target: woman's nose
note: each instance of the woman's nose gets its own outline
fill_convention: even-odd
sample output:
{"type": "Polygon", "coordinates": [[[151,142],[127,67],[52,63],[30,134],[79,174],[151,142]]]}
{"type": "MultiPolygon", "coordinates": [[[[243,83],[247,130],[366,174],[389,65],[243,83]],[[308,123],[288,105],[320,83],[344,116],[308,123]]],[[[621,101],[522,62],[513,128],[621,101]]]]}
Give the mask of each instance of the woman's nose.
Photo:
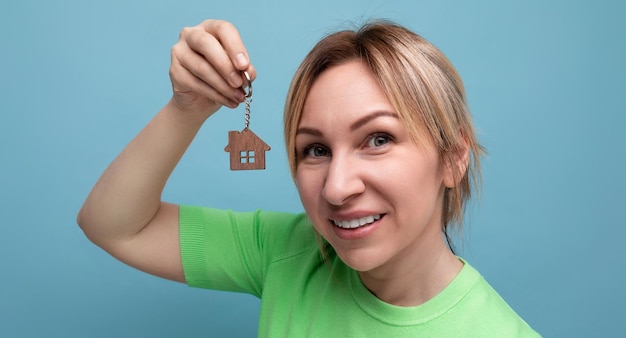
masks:
{"type": "Polygon", "coordinates": [[[333,156],[328,167],[322,193],[323,198],[332,205],[342,205],[353,199],[356,196],[362,193],[365,189],[365,185],[361,177],[359,164],[354,159],[347,156],[333,156]]]}

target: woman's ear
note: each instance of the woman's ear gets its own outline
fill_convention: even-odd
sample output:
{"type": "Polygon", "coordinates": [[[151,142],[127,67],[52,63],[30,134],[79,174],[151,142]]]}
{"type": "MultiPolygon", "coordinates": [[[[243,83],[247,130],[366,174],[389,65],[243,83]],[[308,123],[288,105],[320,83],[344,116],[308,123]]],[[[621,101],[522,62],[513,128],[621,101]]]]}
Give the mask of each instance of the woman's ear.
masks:
{"type": "Polygon", "coordinates": [[[448,188],[453,188],[462,180],[466,173],[469,163],[470,158],[469,143],[466,137],[462,134],[460,142],[455,150],[448,154],[444,155],[444,164],[443,183],[448,188]]]}

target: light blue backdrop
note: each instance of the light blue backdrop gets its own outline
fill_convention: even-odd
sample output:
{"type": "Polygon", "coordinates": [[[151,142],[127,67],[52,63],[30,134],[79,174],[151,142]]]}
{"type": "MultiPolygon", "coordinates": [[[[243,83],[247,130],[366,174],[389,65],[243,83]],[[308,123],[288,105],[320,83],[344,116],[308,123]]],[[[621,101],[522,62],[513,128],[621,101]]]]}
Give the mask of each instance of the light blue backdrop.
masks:
{"type": "Polygon", "coordinates": [[[259,302],[250,296],[198,290],[143,274],[117,262],[87,240],[75,224],[75,215],[94,182],[112,159],[169,98],[169,51],[183,26],[194,25],[209,17],[233,21],[239,28],[258,72],[252,108],[252,128],[272,146],[266,171],[230,173],[224,148],[228,129],[241,129],[243,109],[221,111],[207,123],[173,175],[164,195],[170,201],[246,210],[257,208],[294,211],[302,210],[288,173],[281,132],[282,107],[290,77],[308,49],[325,33],[371,17],[390,18],[423,34],[447,54],[464,78],[478,129],[489,154],[484,163],[485,184],[482,198],[468,220],[468,231],[462,253],[536,330],[548,337],[609,337],[623,335],[626,295],[624,266],[626,166],[625,146],[626,48],[625,2],[619,1],[326,1],[195,1],[191,0],[161,1],[31,1],[3,1],[0,13],[0,337],[255,337],[259,302]]]}

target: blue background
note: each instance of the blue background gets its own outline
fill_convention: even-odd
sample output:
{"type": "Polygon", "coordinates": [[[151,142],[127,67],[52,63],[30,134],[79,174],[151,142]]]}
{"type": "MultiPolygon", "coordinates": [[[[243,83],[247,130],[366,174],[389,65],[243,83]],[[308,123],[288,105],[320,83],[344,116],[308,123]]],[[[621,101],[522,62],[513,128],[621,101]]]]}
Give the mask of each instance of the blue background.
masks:
{"type": "Polygon", "coordinates": [[[484,163],[484,191],[468,219],[462,253],[525,320],[547,337],[624,336],[623,321],[626,298],[623,243],[626,236],[624,213],[626,158],[624,133],[626,88],[625,1],[326,1],[221,1],[25,1],[2,1],[0,16],[0,337],[127,337],[256,336],[259,301],[250,296],[194,289],[138,272],[118,262],[90,243],[75,224],[75,215],[94,182],[118,152],[170,98],[169,51],[182,27],[196,24],[206,18],[222,18],[237,24],[259,74],[254,86],[251,127],[272,146],[266,171],[229,172],[227,153],[223,152],[228,130],[243,128],[243,108],[222,110],[208,121],[173,175],[163,197],[169,201],[245,210],[259,208],[300,212],[301,206],[288,172],[281,129],[283,103],[291,75],[307,51],[324,34],[373,17],[390,18],[424,35],[446,53],[464,78],[480,138],[490,152],[484,163]]]}

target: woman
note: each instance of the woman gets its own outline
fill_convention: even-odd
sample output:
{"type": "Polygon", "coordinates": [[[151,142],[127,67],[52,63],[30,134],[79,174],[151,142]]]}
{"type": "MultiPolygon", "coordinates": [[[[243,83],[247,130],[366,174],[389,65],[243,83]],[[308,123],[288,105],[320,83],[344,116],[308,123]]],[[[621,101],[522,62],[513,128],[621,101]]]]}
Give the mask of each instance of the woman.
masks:
{"type": "Polygon", "coordinates": [[[460,77],[442,53],[419,36],[395,24],[384,22],[371,23],[356,31],[345,31],[330,35],[319,42],[301,64],[290,87],[285,110],[285,138],[290,165],[306,214],[267,212],[240,213],[161,202],[161,193],[168,177],[203,123],[223,105],[233,108],[244,100],[242,71],[247,71],[253,80],[256,74],[236,28],[224,21],[208,20],[197,26],[184,29],[172,51],[171,78],[174,92],[171,100],[115,160],[100,178],[78,215],[78,223],[92,241],[122,261],[144,271],[193,286],[250,293],[262,298],[259,336],[461,336],[500,337],[537,335],[499,296],[471,266],[453,253],[448,235],[450,228],[461,223],[464,206],[479,175],[479,159],[482,149],[475,137],[460,77]]]}

